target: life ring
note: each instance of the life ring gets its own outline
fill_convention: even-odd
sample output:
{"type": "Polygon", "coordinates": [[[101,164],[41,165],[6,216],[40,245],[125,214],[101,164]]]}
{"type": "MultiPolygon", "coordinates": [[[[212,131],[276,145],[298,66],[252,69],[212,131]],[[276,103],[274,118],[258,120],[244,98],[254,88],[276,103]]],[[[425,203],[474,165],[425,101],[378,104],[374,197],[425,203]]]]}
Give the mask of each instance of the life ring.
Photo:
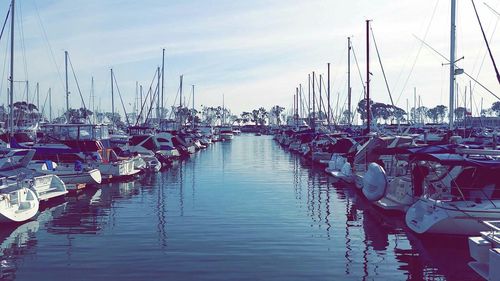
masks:
{"type": "Polygon", "coordinates": [[[381,199],[385,195],[387,188],[388,183],[387,178],[385,171],[379,164],[373,162],[368,165],[368,169],[363,178],[363,186],[362,191],[366,198],[370,201],[377,201],[381,199]]]}

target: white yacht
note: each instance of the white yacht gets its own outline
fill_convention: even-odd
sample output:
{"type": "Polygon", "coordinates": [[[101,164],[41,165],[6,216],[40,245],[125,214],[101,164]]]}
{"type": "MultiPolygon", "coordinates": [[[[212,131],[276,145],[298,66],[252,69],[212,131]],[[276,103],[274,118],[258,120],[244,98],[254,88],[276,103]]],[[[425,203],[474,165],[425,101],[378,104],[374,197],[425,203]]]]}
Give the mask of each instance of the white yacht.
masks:
{"type": "Polygon", "coordinates": [[[231,140],[235,137],[234,136],[233,130],[231,126],[221,126],[219,130],[219,135],[221,139],[222,140],[226,141],[231,140]]]}
{"type": "Polygon", "coordinates": [[[26,221],[34,217],[37,213],[39,209],[39,201],[34,191],[29,188],[27,183],[23,181],[19,181],[15,179],[10,179],[3,177],[5,178],[0,178],[0,223],[4,223],[21,222],[26,221]]]}
{"type": "Polygon", "coordinates": [[[85,169],[81,163],[76,163],[72,164],[66,163],[58,164],[49,160],[43,161],[32,161],[27,167],[41,174],[50,175],[56,175],[68,186],[72,186],[80,184],[88,185],[89,184],[100,184],[102,180],[101,174],[98,169],[85,169]]]}
{"type": "MultiPolygon", "coordinates": [[[[486,156],[467,157],[457,154],[429,154],[424,156],[428,162],[432,162],[431,167],[439,173],[433,178],[424,180],[424,195],[409,208],[405,218],[407,226],[416,233],[452,234],[457,235],[473,235],[488,229],[481,221],[500,219],[500,198],[499,193],[500,179],[497,175],[500,170],[500,160],[486,156]]],[[[485,150],[484,153],[498,153],[498,151],[489,151],[485,150]]]]}

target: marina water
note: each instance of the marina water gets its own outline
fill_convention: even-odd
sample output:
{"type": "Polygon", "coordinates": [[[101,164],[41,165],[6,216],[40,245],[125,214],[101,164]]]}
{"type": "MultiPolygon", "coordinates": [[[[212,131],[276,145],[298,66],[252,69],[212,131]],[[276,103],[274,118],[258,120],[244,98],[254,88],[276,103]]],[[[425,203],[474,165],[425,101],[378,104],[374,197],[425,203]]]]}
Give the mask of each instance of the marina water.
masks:
{"type": "Polygon", "coordinates": [[[1,229],[0,236],[2,255],[0,262],[0,279],[11,280],[282,280],[476,280],[480,278],[466,265],[469,260],[466,239],[440,236],[422,237],[411,233],[404,225],[403,218],[379,211],[363,200],[353,187],[336,184],[319,168],[281,148],[270,136],[242,135],[229,142],[217,143],[160,173],[145,174],[133,182],[104,185],[97,189],[89,189],[46,207],[34,221],[1,229]]]}

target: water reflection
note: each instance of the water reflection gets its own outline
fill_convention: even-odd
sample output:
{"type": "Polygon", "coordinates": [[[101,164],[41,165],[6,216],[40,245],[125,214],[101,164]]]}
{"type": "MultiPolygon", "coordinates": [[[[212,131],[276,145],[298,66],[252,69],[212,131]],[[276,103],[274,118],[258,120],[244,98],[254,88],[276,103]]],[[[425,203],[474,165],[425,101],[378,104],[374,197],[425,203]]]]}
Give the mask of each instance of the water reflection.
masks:
{"type": "Polygon", "coordinates": [[[43,224],[58,216],[63,211],[67,204],[65,202],[56,204],[46,205],[41,209],[37,219],[19,224],[2,224],[0,231],[0,250],[1,254],[0,263],[0,280],[16,280],[16,272],[20,264],[25,257],[35,252],[37,244],[36,233],[43,224]]]}
{"type": "Polygon", "coordinates": [[[86,273],[84,268],[92,268],[92,273],[86,276],[95,280],[129,279],[139,280],[164,278],[174,280],[222,279],[273,280],[345,280],[473,280],[477,278],[467,266],[468,257],[465,241],[438,237],[419,237],[406,230],[402,217],[379,211],[362,197],[355,188],[334,181],[318,167],[296,155],[286,152],[268,137],[241,136],[230,142],[217,144],[187,160],[176,162],[166,171],[145,174],[135,181],[105,185],[98,189],[89,189],[66,198],[67,203],[49,207],[36,220],[23,225],[0,229],[0,242],[2,253],[0,279],[32,280],[37,278],[47,280],[77,272],[86,273]],[[52,268],[58,267],[57,271],[37,271],[38,268],[52,268]],[[36,258],[25,259],[28,255],[36,258]]]}
{"type": "Polygon", "coordinates": [[[378,276],[387,276],[392,280],[445,280],[476,280],[480,278],[466,265],[470,261],[466,239],[462,237],[428,236],[420,236],[416,235],[406,228],[403,215],[383,211],[375,207],[362,196],[355,187],[341,183],[323,173],[321,167],[315,167],[310,163],[294,155],[290,157],[293,164],[293,190],[299,205],[304,201],[307,206],[307,213],[310,218],[311,226],[320,229],[324,228],[328,240],[336,236],[330,231],[338,231],[343,224],[344,258],[344,274],[357,276],[362,271],[361,280],[372,280],[378,276]],[[300,196],[302,186],[307,189],[305,200],[300,196]],[[387,270],[394,270],[394,266],[399,271],[389,275],[387,270]],[[304,175],[308,178],[305,184],[300,180],[304,175]]]}

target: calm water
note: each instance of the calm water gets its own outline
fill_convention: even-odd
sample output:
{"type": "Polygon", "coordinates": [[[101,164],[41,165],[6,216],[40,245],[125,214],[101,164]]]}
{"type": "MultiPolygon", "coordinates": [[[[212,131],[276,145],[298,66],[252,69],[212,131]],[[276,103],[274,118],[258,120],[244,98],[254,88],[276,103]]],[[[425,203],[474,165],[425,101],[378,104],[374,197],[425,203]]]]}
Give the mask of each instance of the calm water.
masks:
{"type": "Polygon", "coordinates": [[[335,185],[325,173],[283,149],[268,136],[243,135],[235,138],[232,142],[218,143],[161,173],[146,175],[134,182],[111,184],[70,196],[61,204],[47,207],[36,220],[17,227],[2,227],[0,234],[2,256],[0,262],[0,279],[38,280],[291,280],[477,280],[478,276],[467,267],[468,257],[466,240],[437,237],[418,238],[405,229],[402,218],[381,213],[362,200],[352,187],[335,185]]]}

